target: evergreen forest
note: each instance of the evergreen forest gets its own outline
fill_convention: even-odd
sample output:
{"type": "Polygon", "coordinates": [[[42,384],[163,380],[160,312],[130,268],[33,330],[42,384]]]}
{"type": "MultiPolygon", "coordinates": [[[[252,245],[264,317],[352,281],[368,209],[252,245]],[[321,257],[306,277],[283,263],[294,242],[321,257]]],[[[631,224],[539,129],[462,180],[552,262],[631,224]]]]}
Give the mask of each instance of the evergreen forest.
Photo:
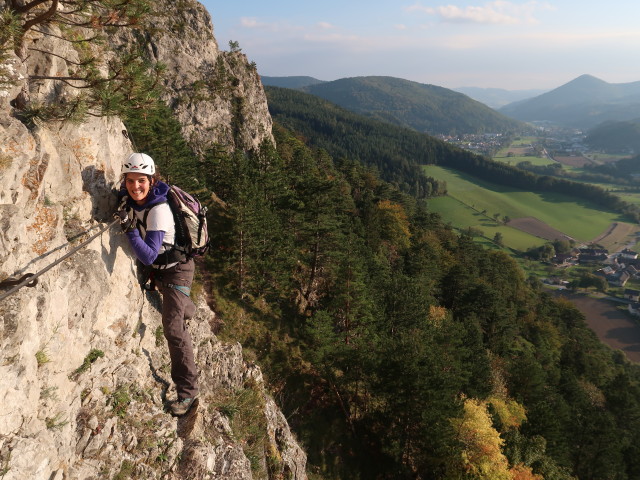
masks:
{"type": "MultiPolygon", "coordinates": [[[[213,247],[201,266],[199,282],[209,292],[220,322],[214,327],[220,337],[241,342],[249,359],[261,365],[274,396],[307,451],[309,479],[498,479],[531,480],[607,479],[628,480],[640,478],[640,370],[620,353],[601,344],[575,307],[544,292],[536,282],[526,280],[514,260],[501,251],[482,249],[468,236],[457,234],[429,210],[427,200],[410,186],[425,180],[408,176],[387,180],[394,162],[376,164],[364,158],[384,157],[391,143],[380,137],[380,150],[369,140],[367,155],[358,151],[361,144],[341,144],[349,132],[324,132],[325,149],[310,141],[309,130],[293,130],[289,122],[277,120],[273,131],[277,146],[266,144],[257,152],[242,152],[213,147],[200,159],[189,150],[167,108],[159,103],[155,110],[126,120],[139,149],[153,155],[165,176],[209,202],[213,247]]],[[[422,145],[434,153],[444,146],[425,135],[422,145]]]]}
{"type": "Polygon", "coordinates": [[[604,122],[590,130],[585,141],[594,148],[607,152],[619,153],[618,152],[626,153],[630,151],[636,153],[640,152],[640,142],[638,134],[640,133],[640,119],[625,121],[610,121],[604,122]]]}

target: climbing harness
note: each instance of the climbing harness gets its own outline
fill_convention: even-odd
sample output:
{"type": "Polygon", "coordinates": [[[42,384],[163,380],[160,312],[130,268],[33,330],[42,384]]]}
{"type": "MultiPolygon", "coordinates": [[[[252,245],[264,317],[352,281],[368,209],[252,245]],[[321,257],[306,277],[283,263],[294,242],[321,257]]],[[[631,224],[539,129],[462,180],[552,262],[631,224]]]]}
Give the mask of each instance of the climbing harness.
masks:
{"type": "Polygon", "coordinates": [[[190,296],[190,291],[191,291],[190,287],[183,286],[172,284],[166,284],[167,287],[172,288],[182,293],[188,297],[190,296]]]}
{"type": "Polygon", "coordinates": [[[0,295],[0,302],[17,291],[24,286],[28,286],[32,287],[36,285],[38,276],[39,277],[51,269],[83,248],[109,228],[115,224],[120,222],[120,219],[117,219],[103,227],[96,233],[57,260],[35,274],[28,273],[17,279],[8,279],[0,283],[0,287],[14,286],[10,290],[0,295]]]}

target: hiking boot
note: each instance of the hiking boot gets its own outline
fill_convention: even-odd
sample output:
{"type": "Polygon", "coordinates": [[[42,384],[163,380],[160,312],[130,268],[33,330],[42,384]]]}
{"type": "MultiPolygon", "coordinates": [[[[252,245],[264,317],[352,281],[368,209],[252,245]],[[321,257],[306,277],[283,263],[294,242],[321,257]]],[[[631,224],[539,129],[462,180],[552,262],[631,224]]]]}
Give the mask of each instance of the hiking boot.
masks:
{"type": "Polygon", "coordinates": [[[197,395],[193,398],[189,398],[179,399],[173,402],[170,407],[171,413],[175,416],[181,416],[186,414],[197,401],[197,395]]]}

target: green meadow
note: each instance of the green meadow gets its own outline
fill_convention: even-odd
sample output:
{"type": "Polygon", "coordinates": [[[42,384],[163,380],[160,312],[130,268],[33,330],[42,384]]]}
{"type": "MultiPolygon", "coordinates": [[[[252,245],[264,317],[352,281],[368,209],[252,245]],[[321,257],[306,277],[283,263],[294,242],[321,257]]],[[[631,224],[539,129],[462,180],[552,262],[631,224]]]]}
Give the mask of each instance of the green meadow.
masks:
{"type": "Polygon", "coordinates": [[[624,220],[618,214],[600,210],[598,206],[587,201],[556,193],[539,193],[524,191],[479,180],[469,175],[450,169],[431,165],[425,167],[427,175],[446,182],[449,196],[434,198],[429,203],[431,210],[438,213],[455,228],[465,229],[469,227],[473,227],[483,231],[485,237],[493,238],[496,232],[502,233],[505,245],[518,250],[522,250],[545,243],[543,239],[533,236],[507,226],[498,226],[493,218],[496,213],[501,218],[507,216],[513,219],[524,217],[534,217],[580,242],[590,241],[605,231],[612,222],[624,220]]]}
{"type": "MultiPolygon", "coordinates": [[[[499,225],[493,219],[482,214],[474,209],[470,206],[450,196],[436,198],[429,201],[429,209],[442,215],[443,220],[458,230],[465,230],[470,227],[475,228],[481,231],[485,239],[493,239],[497,232],[501,233],[503,237],[503,243],[510,248],[523,251],[533,246],[539,246],[544,244],[545,240],[542,239],[505,225],[499,225]]],[[[486,244],[485,240],[479,240],[486,244]]]]}
{"type": "Polygon", "coordinates": [[[613,190],[611,191],[621,198],[626,202],[636,205],[640,205],[640,193],[626,192],[620,192],[613,190]]]}

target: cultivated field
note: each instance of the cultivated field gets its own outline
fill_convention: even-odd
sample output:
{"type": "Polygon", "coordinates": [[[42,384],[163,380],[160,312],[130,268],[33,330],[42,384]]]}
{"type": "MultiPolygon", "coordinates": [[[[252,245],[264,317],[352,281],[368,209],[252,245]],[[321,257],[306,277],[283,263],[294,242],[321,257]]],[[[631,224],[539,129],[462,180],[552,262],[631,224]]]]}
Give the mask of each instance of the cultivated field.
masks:
{"type": "MultiPolygon", "coordinates": [[[[496,213],[500,219],[508,216],[511,221],[531,216],[552,229],[575,239],[579,243],[590,241],[608,230],[611,223],[623,221],[617,213],[601,211],[598,206],[589,202],[564,195],[552,193],[539,193],[529,192],[481,181],[462,173],[453,170],[435,166],[426,166],[426,171],[429,176],[446,181],[449,194],[457,201],[457,205],[451,199],[439,198],[433,199],[429,203],[431,209],[441,214],[456,227],[466,228],[470,226],[484,230],[486,237],[492,223],[495,228],[515,229],[507,227],[498,227],[493,218],[496,213]],[[465,222],[460,221],[462,203],[479,216],[469,213],[465,214],[465,222]]],[[[525,238],[520,237],[519,246],[510,243],[505,235],[505,244],[522,251],[521,242],[532,242],[523,249],[541,243],[540,238],[529,235],[525,238]]]]}
{"type": "Polygon", "coordinates": [[[557,294],[569,299],[585,316],[588,325],[597,335],[600,340],[614,349],[623,351],[630,361],[640,363],[640,325],[630,317],[628,313],[618,310],[615,304],[608,300],[592,298],[586,295],[563,292],[557,294]]]}
{"type": "Polygon", "coordinates": [[[638,227],[639,226],[623,222],[613,222],[607,230],[597,237],[592,240],[592,242],[603,246],[612,252],[618,251],[624,249],[630,241],[635,241],[636,232],[638,231],[638,227]]]}
{"type": "Polygon", "coordinates": [[[540,157],[527,155],[523,155],[503,156],[498,155],[494,157],[493,156],[493,160],[510,165],[517,166],[518,163],[525,162],[529,162],[533,165],[538,166],[543,166],[555,163],[554,161],[546,157],[540,157]]]}
{"type": "Polygon", "coordinates": [[[586,157],[582,156],[555,156],[554,160],[566,166],[582,168],[586,165],[591,165],[595,163],[592,160],[586,157]]]}
{"type": "Polygon", "coordinates": [[[560,240],[573,240],[573,238],[560,231],[553,228],[547,224],[533,217],[524,217],[520,218],[514,219],[507,223],[509,226],[523,231],[535,236],[549,241],[560,240]]]}
{"type": "Polygon", "coordinates": [[[521,162],[526,161],[537,166],[542,166],[554,163],[554,161],[546,157],[541,157],[537,156],[533,147],[532,144],[536,139],[535,137],[524,137],[515,141],[508,147],[502,149],[492,158],[496,161],[509,164],[514,166],[521,162]]]}
{"type": "Polygon", "coordinates": [[[620,192],[613,190],[615,189],[610,189],[611,192],[618,196],[623,200],[626,202],[637,205],[640,205],[640,193],[624,192],[620,192]]]}
{"type": "Polygon", "coordinates": [[[605,163],[614,162],[624,158],[629,158],[629,154],[612,154],[606,153],[599,152],[595,153],[585,153],[585,156],[597,164],[601,164],[605,163]]]}

